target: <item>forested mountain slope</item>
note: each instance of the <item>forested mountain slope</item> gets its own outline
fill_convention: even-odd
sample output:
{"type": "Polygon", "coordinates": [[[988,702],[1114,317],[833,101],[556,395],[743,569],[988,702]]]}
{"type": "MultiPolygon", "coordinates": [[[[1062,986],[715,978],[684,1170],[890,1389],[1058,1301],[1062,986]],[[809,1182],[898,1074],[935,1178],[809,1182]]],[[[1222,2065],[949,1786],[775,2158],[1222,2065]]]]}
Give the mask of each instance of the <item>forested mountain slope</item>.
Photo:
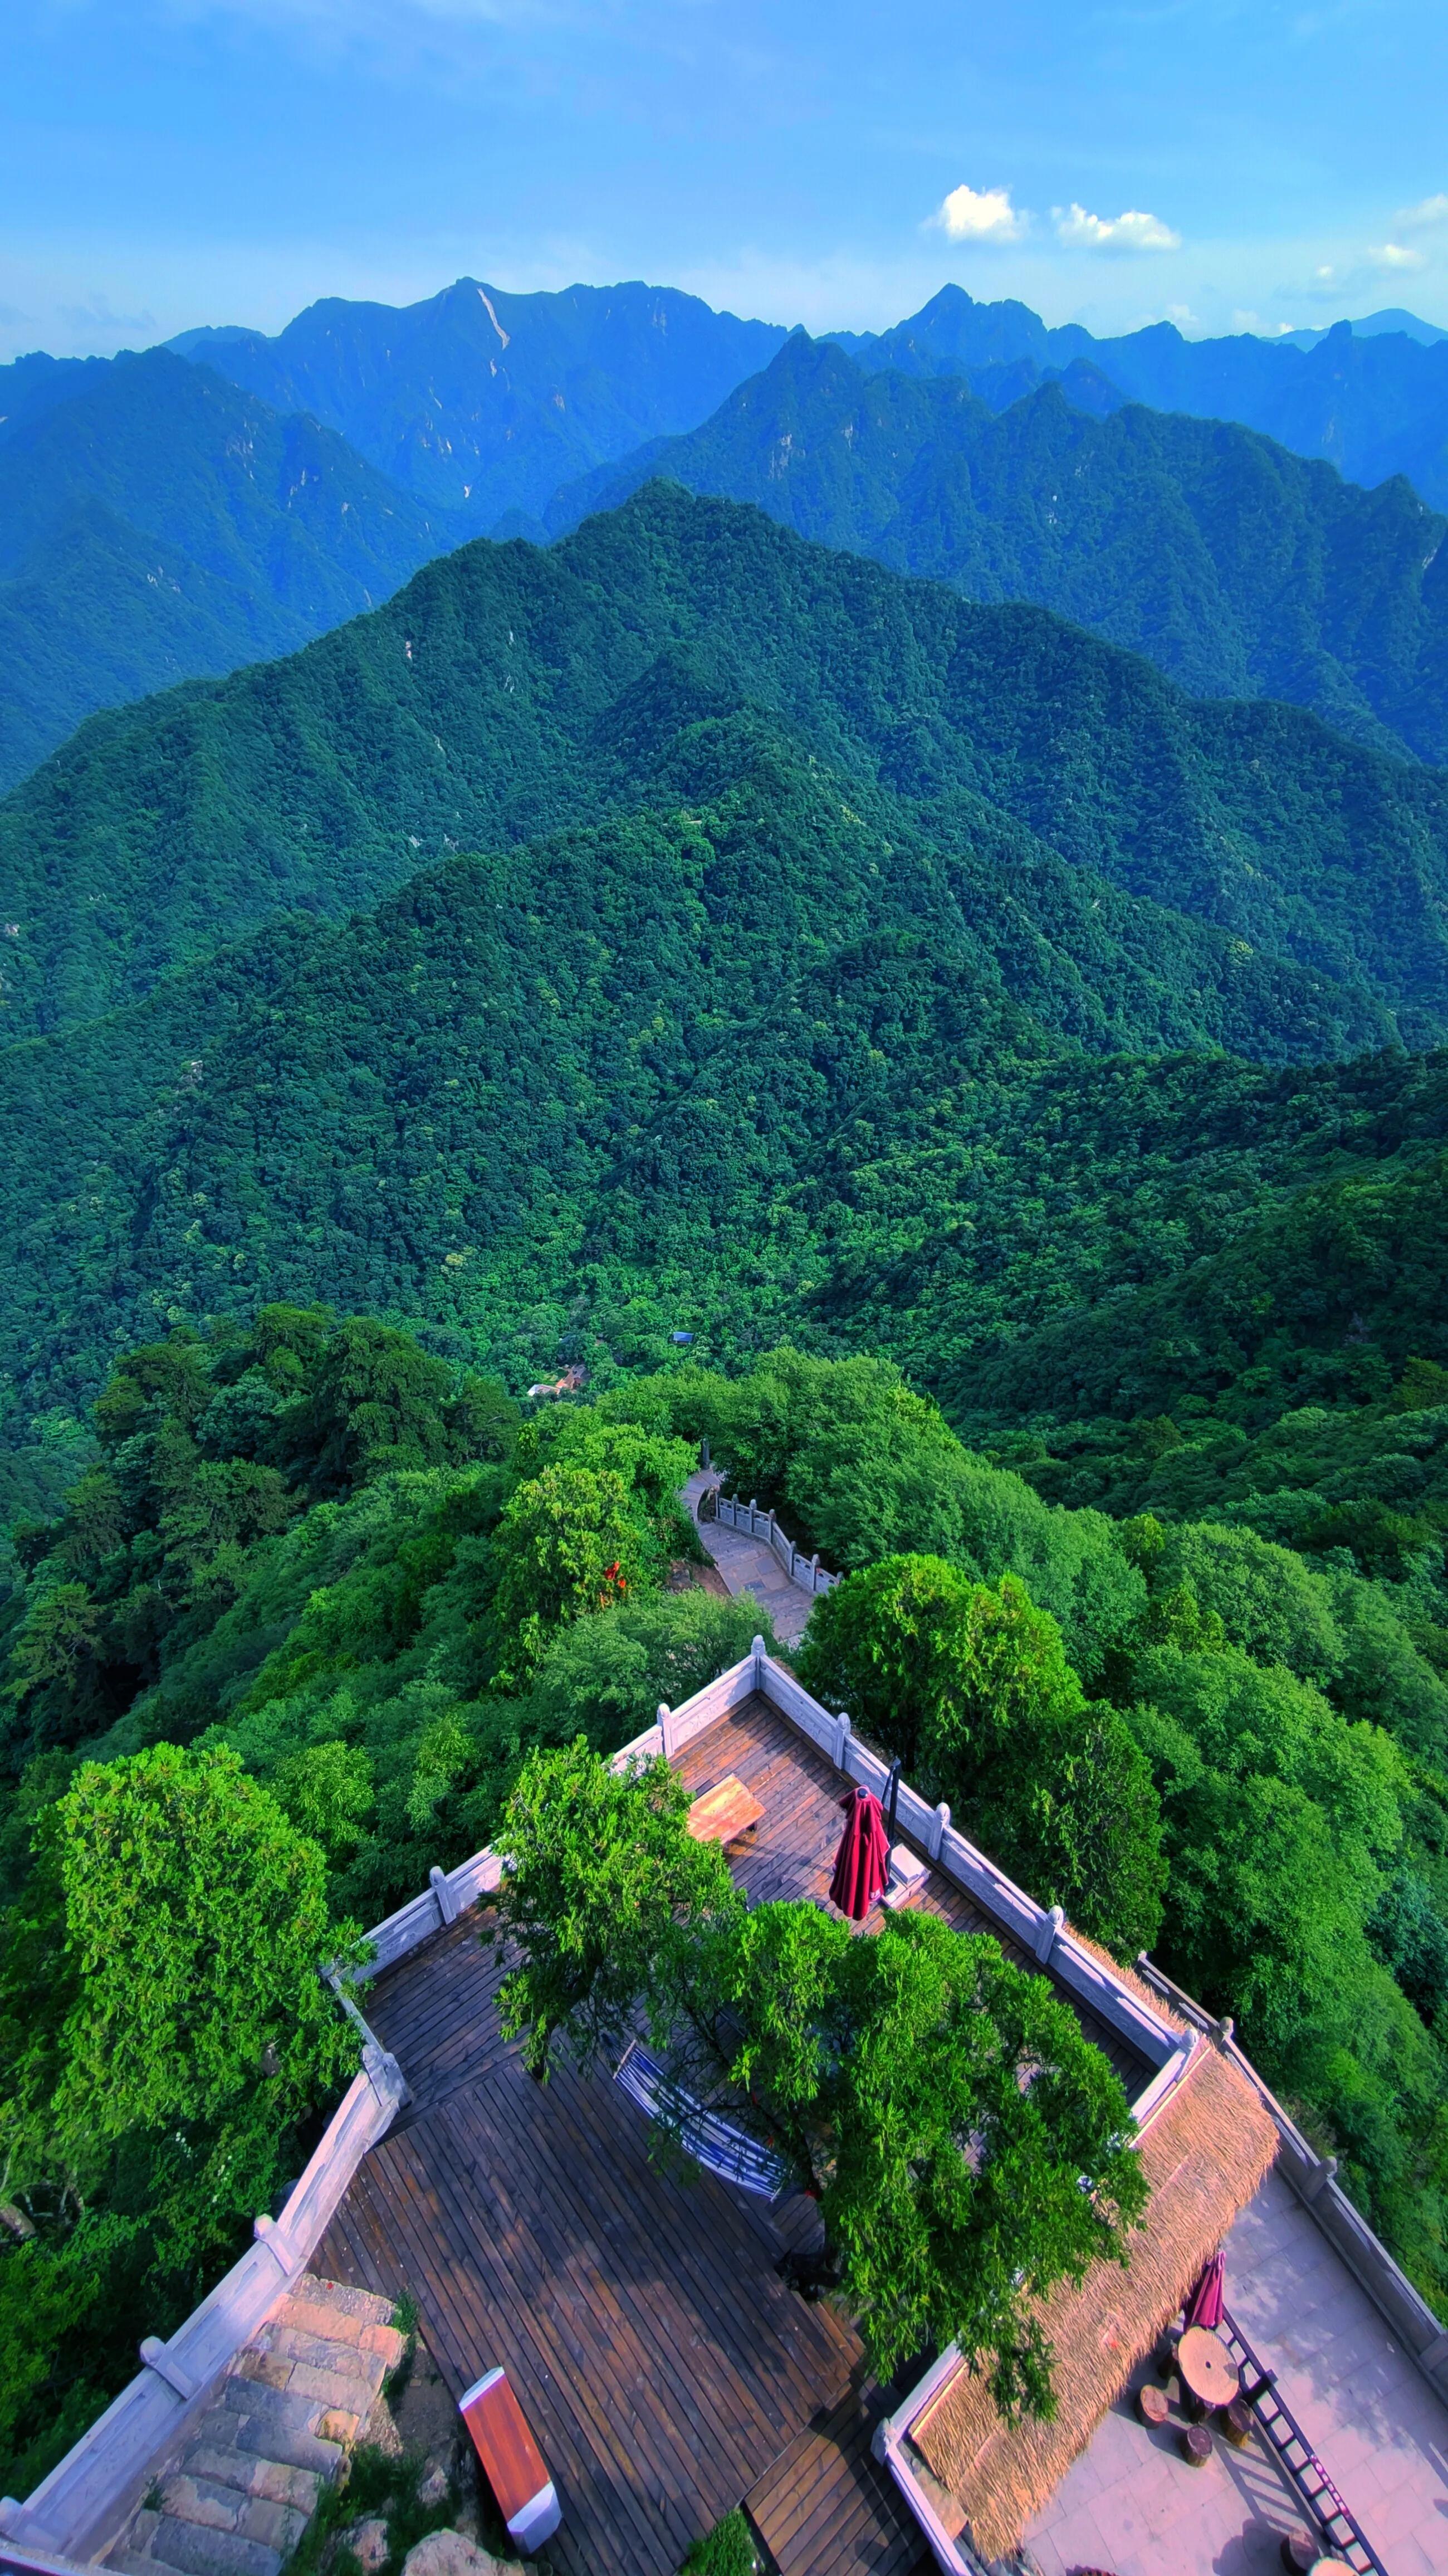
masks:
{"type": "Polygon", "coordinates": [[[657,702],[684,687],[695,714],[759,707],[843,775],[907,798],[942,846],[967,846],[992,814],[1026,826],[1064,860],[1229,935],[1270,979],[1282,963],[1318,979],[1313,1037],[1262,1030],[1264,1053],[1337,1053],[1391,1036],[1431,1043],[1448,1027],[1448,781],[1347,744],[1298,709],[1192,702],[1148,666],[1029,606],[985,607],[796,538],[754,511],[656,486],[553,549],[479,543],[427,568],[388,606],[286,660],[96,720],[0,807],[0,917],[14,925],[5,960],[10,1024],[17,1035],[95,1016],[287,910],[335,915],[381,896],[432,858],[521,839],[637,802],[647,788],[657,702]]]}
{"type": "Polygon", "coordinates": [[[1219,1399],[1264,1418],[1292,1401],[1380,1398],[1412,1356],[1448,1361],[1448,1334],[1438,1300],[1448,1129],[1448,1055],[1386,1052],[1348,1063],[1277,1069],[1181,1056],[1047,1066],[1021,1090],[999,1143],[970,1119],[945,1122],[923,1180],[905,1152],[883,1154],[875,1176],[876,1233],[857,1259],[845,1251],[812,1308],[819,1325],[893,1352],[940,1390],[957,1415],[1001,1425],[1025,1419],[1148,1418],[1180,1402],[1203,1412],[1219,1399]]]}
{"type": "Polygon", "coordinates": [[[1030,361],[1047,368],[1086,359],[1131,399],[1161,409],[1241,422],[1303,455],[1325,457],[1353,481],[1371,486],[1394,474],[1404,473],[1431,505],[1448,508],[1448,339],[1388,332],[1359,337],[1350,322],[1340,321],[1308,349],[1251,335],[1189,341],[1168,321],[1112,339],[1097,339],[1077,324],[1051,329],[1020,303],[978,304],[959,286],[947,285],[916,315],[880,335],[832,334],[865,365],[924,375],[968,375],[974,367],[1030,361]]]}
{"type": "Polygon", "coordinates": [[[443,513],[428,514],[315,420],[282,417],[216,374],[157,349],[143,356],[60,367],[27,359],[0,371],[0,757],[0,787],[17,781],[96,709],[286,652],[389,595],[420,564],[456,540],[443,513]]]}
{"type": "MultiPolygon", "coordinates": [[[[0,1341],[21,1411],[84,1400],[118,1330],[143,1328],[156,1313],[218,1314],[297,1294],[427,1318],[525,1384],[554,1358],[560,1296],[613,1308],[677,1291],[742,1350],[857,1251],[894,1258],[893,1175],[905,1175],[910,1239],[955,1211],[949,1140],[1008,1120],[1042,1067],[1088,1052],[1206,1045],[1321,1054],[1343,1025],[1320,979],[1071,867],[1017,824],[981,806],[945,845],[903,798],[843,779],[756,717],[699,715],[682,672],[654,669],[627,712],[648,803],[596,825],[418,873],[378,910],[331,929],[292,922],[156,987],[146,1000],[76,1031],[0,1053],[0,1129],[10,1141],[4,1229],[15,1259],[0,1341]]],[[[639,1310],[623,1340],[653,1330],[639,1310]]]]}
{"type": "Polygon", "coordinates": [[[1306,705],[1352,738],[1442,765],[1448,755],[1448,524],[1398,478],[1369,494],[1244,428],[1128,406],[1094,419],[1052,384],[996,413],[962,378],[865,372],[831,343],[795,334],[764,372],[734,390],[709,422],[560,492],[546,516],[555,533],[662,474],[696,491],[754,503],[810,539],[868,554],[900,571],[950,582],[975,600],[1031,599],[1150,659],[1195,695],[1276,697],[1306,705]]]}
{"type": "Polygon", "coordinates": [[[232,328],[184,333],[170,346],[215,368],[283,412],[311,412],[428,508],[466,513],[469,533],[483,532],[510,508],[538,511],[559,483],[658,434],[682,430],[708,415],[732,385],[764,364],[786,335],[783,328],[715,312],[694,296],[638,283],[518,295],[464,278],[430,299],[403,309],[329,298],[308,308],[274,338],[232,328]]]}

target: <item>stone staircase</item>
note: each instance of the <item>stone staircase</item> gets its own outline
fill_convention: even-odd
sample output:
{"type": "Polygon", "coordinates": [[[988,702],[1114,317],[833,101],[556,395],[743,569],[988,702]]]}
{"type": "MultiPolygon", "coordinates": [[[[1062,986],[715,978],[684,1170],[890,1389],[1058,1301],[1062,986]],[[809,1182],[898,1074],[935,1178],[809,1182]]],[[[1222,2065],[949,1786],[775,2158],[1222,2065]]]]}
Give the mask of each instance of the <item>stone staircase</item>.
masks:
{"type": "Polygon", "coordinates": [[[189,2430],[175,2460],[102,2563],[129,2576],[276,2576],[307,2527],[323,2485],[335,2475],[368,2421],[387,2374],[401,2360],[407,2340],[393,2325],[390,2300],[305,2274],[231,2365],[205,2412],[189,2430]]]}

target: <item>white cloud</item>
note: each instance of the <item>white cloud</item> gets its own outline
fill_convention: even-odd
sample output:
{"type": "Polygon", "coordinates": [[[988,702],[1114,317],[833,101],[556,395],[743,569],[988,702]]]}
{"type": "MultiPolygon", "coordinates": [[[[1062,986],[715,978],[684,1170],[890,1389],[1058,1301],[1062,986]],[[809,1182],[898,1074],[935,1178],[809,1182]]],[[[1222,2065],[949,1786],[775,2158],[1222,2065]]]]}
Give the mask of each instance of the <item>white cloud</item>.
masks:
{"type": "Polygon", "coordinates": [[[1308,281],[1288,284],[1277,290],[1282,298],[1334,306],[1342,313],[1354,298],[1381,291],[1384,281],[1407,279],[1430,266],[1429,251],[1395,241],[1390,241],[1360,250],[1355,257],[1316,266],[1308,281]]]}
{"type": "Polygon", "coordinates": [[[81,340],[114,339],[123,334],[140,334],[143,342],[156,334],[158,327],[156,316],[148,309],[137,312],[119,312],[114,310],[107,295],[96,291],[83,302],[61,304],[59,313],[73,335],[81,340]]]}
{"type": "Polygon", "coordinates": [[[1115,254],[1175,250],[1181,247],[1181,236],[1153,214],[1140,210],[1127,210],[1114,219],[1101,218],[1074,202],[1066,209],[1051,209],[1058,237],[1065,246],[1115,254]]]}
{"type": "Polygon", "coordinates": [[[1448,224],[1448,193],[1439,193],[1425,199],[1415,206],[1400,210],[1394,218],[1396,228],[1400,230],[1423,229],[1448,224]]]}
{"type": "Polygon", "coordinates": [[[993,244],[1015,243],[1023,238],[1030,218],[1012,206],[1009,188],[1000,187],[977,191],[964,183],[949,193],[929,221],[931,227],[943,230],[949,240],[993,244]]]}

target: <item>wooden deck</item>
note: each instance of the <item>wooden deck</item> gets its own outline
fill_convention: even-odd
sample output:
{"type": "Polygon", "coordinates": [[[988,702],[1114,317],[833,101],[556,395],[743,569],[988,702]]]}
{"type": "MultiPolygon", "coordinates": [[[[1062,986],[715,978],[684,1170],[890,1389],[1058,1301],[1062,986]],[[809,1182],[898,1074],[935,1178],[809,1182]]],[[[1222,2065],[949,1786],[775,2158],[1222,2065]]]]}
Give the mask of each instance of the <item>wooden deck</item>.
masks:
{"type": "MultiPolygon", "coordinates": [[[[495,1997],[505,1966],[469,1914],[377,1979],[365,2002],[370,2021],[401,2063],[415,2098],[386,2139],[367,2157],[316,2256],[316,2269],[341,2281],[414,2298],[427,2342],[455,2397],[494,2363],[506,2364],[559,2489],[564,2523],[545,2553],[561,2576],[673,2576],[691,2541],[743,2500],[781,2576],[913,2576],[931,2564],[927,2548],[868,2448],[880,2405],[848,2321],[787,2291],[776,2270],[781,2254],[818,2230],[814,2205],[799,2197],[774,2211],[706,2174],[686,2183],[650,2163],[648,2122],[603,2070],[584,2076],[561,2055],[547,2087],[534,2085],[499,2030],[495,1997]]],[[[846,1782],[762,1700],[753,1700],[695,1740],[676,1765],[695,1792],[735,1772],[766,1810],[757,1831],[729,1855],[750,1896],[826,1899],[846,1782]]],[[[937,1875],[923,1899],[965,1929],[989,1928],[937,1875]]],[[[1144,2072],[1108,2031],[1085,2021],[1135,2091],[1144,2072]]]]}
{"type": "Polygon", "coordinates": [[[820,2418],[781,2453],[745,2499],[745,2508],[776,2576],[916,2576],[933,2567],[932,2556],[902,2498],[871,2456],[870,2442],[876,2424],[894,2402],[867,2386],[852,2385],[838,2405],[820,2418]]]}
{"type": "MultiPolygon", "coordinates": [[[[736,1879],[753,1901],[807,1898],[825,1906],[842,1827],[840,1803],[851,1784],[766,1701],[756,1697],[686,1747],[673,1767],[696,1794],[733,1772],[760,1801],[767,1812],[756,1833],[732,1848],[729,1856],[736,1879]]],[[[935,1871],[918,1903],[966,1932],[991,1932],[1008,1958],[1036,1972],[1037,1963],[962,1893],[935,1871]]],[[[1134,2099],[1156,2071],[1137,2051],[1066,1988],[1057,1987],[1089,2038],[1103,2051],[1134,2099]]],[[[882,1918],[878,1910],[862,1929],[876,1930],[882,1918]]]]}

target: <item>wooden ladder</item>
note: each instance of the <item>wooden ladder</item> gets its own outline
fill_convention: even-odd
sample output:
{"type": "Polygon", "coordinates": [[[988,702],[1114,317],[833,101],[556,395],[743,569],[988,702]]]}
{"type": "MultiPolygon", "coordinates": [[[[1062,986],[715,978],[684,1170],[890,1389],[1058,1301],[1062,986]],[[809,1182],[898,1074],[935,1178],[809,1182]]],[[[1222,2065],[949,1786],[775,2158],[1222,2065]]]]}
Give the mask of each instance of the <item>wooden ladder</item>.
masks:
{"type": "Polygon", "coordinates": [[[1224,2310],[1221,2330],[1241,2373],[1243,2401],[1251,2407],[1264,2440],[1288,2482],[1324,2534],[1332,2550],[1361,2576],[1389,2575],[1299,2425],[1277,2391],[1275,2373],[1267,2370],[1229,2313],[1224,2310]]]}

